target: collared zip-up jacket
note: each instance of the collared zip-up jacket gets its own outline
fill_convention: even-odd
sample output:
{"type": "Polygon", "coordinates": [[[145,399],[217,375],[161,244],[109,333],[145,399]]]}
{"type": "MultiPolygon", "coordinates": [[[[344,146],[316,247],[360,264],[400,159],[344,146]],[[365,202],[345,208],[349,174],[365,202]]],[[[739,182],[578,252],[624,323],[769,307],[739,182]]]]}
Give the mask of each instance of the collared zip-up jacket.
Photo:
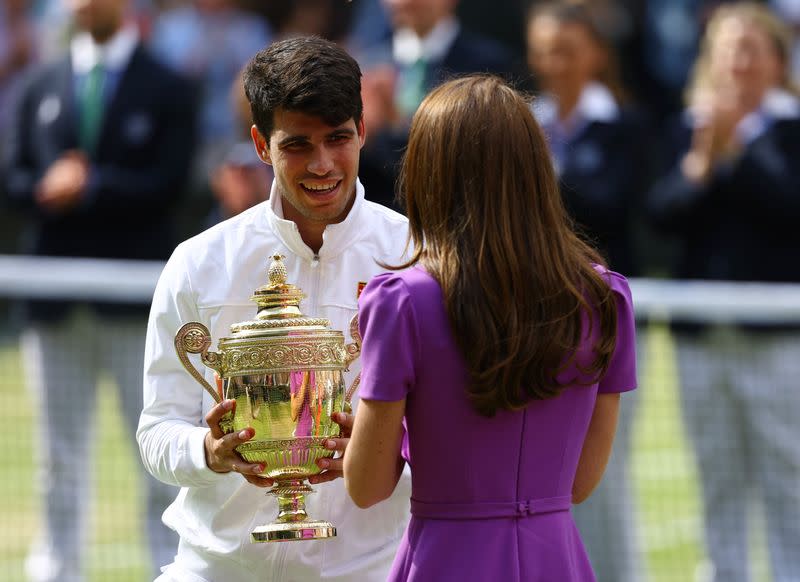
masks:
{"type": "MultiPolygon", "coordinates": [[[[317,256],[303,243],[295,223],[281,218],[280,199],[274,188],[269,200],[215,226],[178,246],[166,265],[155,291],[148,327],[144,369],[144,405],[136,437],[146,469],[158,479],[181,487],[180,493],[164,515],[164,521],[182,537],[176,561],[164,570],[169,579],[191,582],[312,581],[320,580],[385,581],[409,516],[410,476],[406,469],[392,497],[367,510],[358,509],[348,497],[342,479],[315,486],[306,503],[310,515],[333,522],[339,536],[327,541],[251,544],[250,531],[257,526],[271,522],[277,515],[277,501],[263,489],[247,483],[239,473],[218,474],[205,464],[204,439],[208,429],[203,418],[215,402],[182,366],[175,353],[174,336],[182,325],[195,320],[209,327],[214,350],[219,339],[230,335],[230,324],[254,319],[256,307],[249,299],[255,289],[267,282],[267,269],[274,252],[284,255],[289,281],[302,289],[307,296],[300,308],[308,316],[329,318],[332,328],[342,330],[349,342],[349,321],[356,312],[359,286],[384,269],[376,261],[398,264],[405,253],[408,226],[404,216],[364,199],[363,186],[357,182],[355,202],[345,221],[326,227],[322,246],[317,256]]],[[[213,371],[195,362],[213,386],[213,371]]],[[[347,375],[348,387],[359,369],[357,361],[347,375]]]]}

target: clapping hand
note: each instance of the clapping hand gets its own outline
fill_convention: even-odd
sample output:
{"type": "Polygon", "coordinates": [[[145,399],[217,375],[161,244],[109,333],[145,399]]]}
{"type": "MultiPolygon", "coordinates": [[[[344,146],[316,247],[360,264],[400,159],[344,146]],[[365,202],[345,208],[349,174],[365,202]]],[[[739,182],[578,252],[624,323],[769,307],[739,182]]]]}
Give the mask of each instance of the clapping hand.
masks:
{"type": "Polygon", "coordinates": [[[724,91],[717,91],[704,94],[697,98],[695,108],[698,112],[700,119],[693,132],[691,146],[683,160],[682,167],[684,174],[693,181],[705,181],[718,163],[734,156],[741,150],[741,145],[737,139],[736,128],[747,112],[739,101],[724,91]]]}

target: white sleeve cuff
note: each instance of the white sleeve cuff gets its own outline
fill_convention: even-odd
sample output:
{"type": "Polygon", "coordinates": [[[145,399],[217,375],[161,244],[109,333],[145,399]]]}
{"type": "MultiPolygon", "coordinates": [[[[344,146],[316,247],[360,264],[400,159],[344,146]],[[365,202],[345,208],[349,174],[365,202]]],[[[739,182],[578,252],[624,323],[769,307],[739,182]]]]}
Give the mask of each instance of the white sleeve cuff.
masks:
{"type": "Polygon", "coordinates": [[[188,459],[192,469],[194,485],[200,487],[214,484],[228,477],[228,473],[218,473],[207,467],[205,455],[205,437],[209,430],[207,427],[193,427],[187,436],[187,447],[189,455],[188,459]]]}

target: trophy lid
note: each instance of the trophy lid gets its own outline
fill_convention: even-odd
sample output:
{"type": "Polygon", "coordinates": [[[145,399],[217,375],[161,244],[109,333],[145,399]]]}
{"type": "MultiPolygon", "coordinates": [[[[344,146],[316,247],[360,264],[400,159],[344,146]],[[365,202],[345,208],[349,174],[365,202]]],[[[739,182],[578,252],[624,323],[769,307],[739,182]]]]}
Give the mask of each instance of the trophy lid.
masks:
{"type": "Polygon", "coordinates": [[[257,304],[258,310],[255,319],[231,325],[232,338],[246,337],[250,338],[262,335],[270,336],[301,332],[329,331],[330,321],[325,318],[314,318],[303,315],[299,307],[300,303],[306,296],[300,288],[287,282],[287,271],[283,262],[284,256],[275,253],[268,270],[268,284],[258,287],[250,299],[257,304]]]}
{"type": "Polygon", "coordinates": [[[350,334],[356,342],[345,346],[343,331],[331,329],[329,319],[307,317],[300,312],[299,304],[305,296],[299,288],[287,282],[287,272],[281,255],[275,254],[268,270],[269,283],[256,289],[251,299],[259,306],[254,320],[231,324],[231,335],[218,340],[219,352],[210,351],[211,337],[208,328],[198,322],[186,323],[175,337],[176,350],[184,366],[217,399],[217,393],[188,360],[187,353],[201,354],[202,362],[223,377],[245,376],[255,374],[291,372],[305,370],[328,371],[346,371],[349,364],[358,356],[360,345],[356,316],[350,322],[350,334]]]}

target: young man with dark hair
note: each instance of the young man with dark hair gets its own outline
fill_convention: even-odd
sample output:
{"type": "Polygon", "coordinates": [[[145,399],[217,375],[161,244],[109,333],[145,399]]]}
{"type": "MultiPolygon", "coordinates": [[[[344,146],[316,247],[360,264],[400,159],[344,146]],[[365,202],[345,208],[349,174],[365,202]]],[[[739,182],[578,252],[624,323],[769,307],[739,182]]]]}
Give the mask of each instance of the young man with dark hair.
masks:
{"type": "MultiPolygon", "coordinates": [[[[165,568],[159,581],[346,580],[385,581],[408,518],[409,478],[392,499],[368,511],[358,510],[347,496],[341,478],[341,458],[318,461],[326,471],[310,480],[321,484],[308,499],[309,514],[324,516],[339,527],[339,537],[326,541],[284,544],[254,544],[249,541],[253,526],[271,521],[277,510],[274,499],[264,494],[271,481],[259,476],[262,467],[246,462],[234,448],[254,435],[250,430],[224,435],[218,426],[230,403],[216,404],[184,369],[174,353],[173,338],[183,324],[194,320],[207,326],[215,340],[230,334],[230,324],[254,318],[256,306],[248,300],[254,289],[264,284],[271,254],[284,254],[289,280],[307,293],[302,310],[312,316],[329,318],[333,329],[345,330],[356,311],[359,288],[381,270],[378,262],[399,263],[405,249],[408,225],[404,217],[364,199],[364,190],[357,178],[359,154],[365,138],[360,91],[360,69],[342,48],[314,36],[281,41],[257,53],[246,70],[245,87],[255,122],[251,132],[258,156],[274,170],[271,198],[179,245],[166,265],[155,292],[148,330],[145,360],[144,405],[137,437],[146,468],[161,480],[184,488],[163,518],[181,537],[176,561],[165,568]]],[[[352,415],[337,415],[335,420],[346,427],[352,423],[352,415]]],[[[335,449],[343,453],[347,438],[335,439],[335,449]]]]}

